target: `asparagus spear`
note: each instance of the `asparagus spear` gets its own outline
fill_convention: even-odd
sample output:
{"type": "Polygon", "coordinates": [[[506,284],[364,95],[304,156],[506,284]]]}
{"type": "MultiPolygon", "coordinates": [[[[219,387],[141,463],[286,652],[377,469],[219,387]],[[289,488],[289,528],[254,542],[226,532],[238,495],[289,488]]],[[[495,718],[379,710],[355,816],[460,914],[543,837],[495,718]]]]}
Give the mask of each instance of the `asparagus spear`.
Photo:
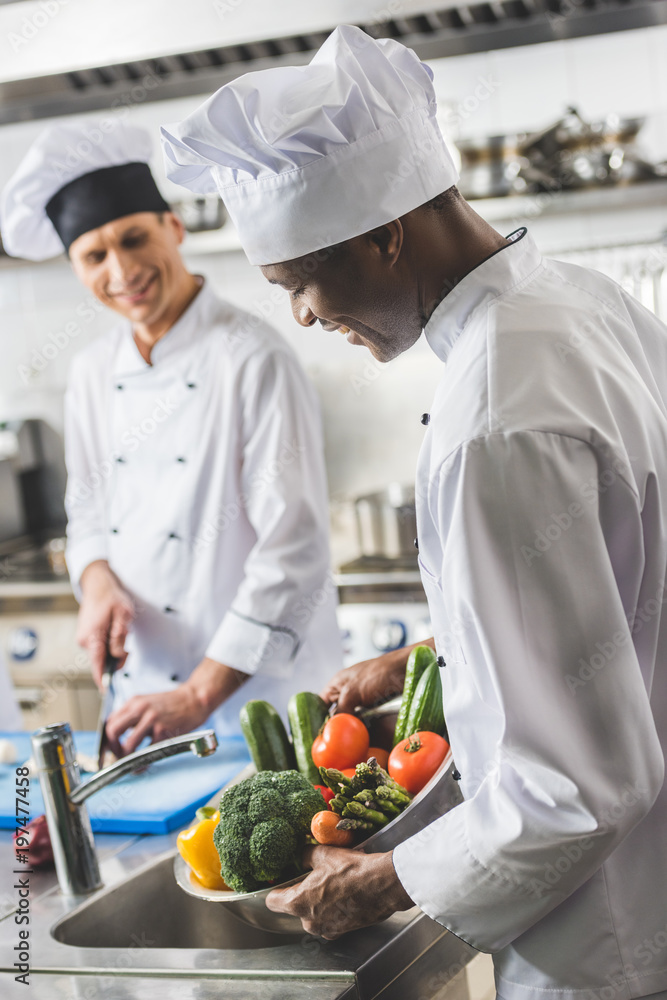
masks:
{"type": "Polygon", "coordinates": [[[344,818],[357,818],[365,820],[377,826],[385,826],[389,819],[381,812],[377,810],[367,808],[357,801],[352,801],[347,804],[343,813],[344,818]]]}
{"type": "Polygon", "coordinates": [[[332,798],[329,802],[329,806],[332,811],[342,814],[345,807],[349,800],[338,794],[332,798]]]}
{"type": "Polygon", "coordinates": [[[396,789],[406,795],[408,794],[406,789],[395,781],[378,763],[376,757],[372,757],[368,760],[367,765],[373,774],[376,782],[376,787],[384,786],[396,789]]]}
{"type": "Polygon", "coordinates": [[[401,808],[388,800],[381,800],[376,803],[376,807],[391,819],[397,816],[402,812],[401,808]]]}
{"type": "Polygon", "coordinates": [[[375,797],[379,800],[389,801],[403,808],[409,804],[411,800],[409,795],[389,786],[381,785],[375,791],[375,797]]]}
{"type": "Polygon", "coordinates": [[[320,775],[324,783],[335,792],[339,791],[342,786],[347,787],[351,784],[350,779],[339,770],[334,768],[326,768],[322,765],[319,769],[320,775]]]}
{"type": "Polygon", "coordinates": [[[337,825],[336,829],[358,831],[366,831],[370,832],[375,829],[374,824],[360,819],[347,817],[349,818],[342,818],[337,825]]]}

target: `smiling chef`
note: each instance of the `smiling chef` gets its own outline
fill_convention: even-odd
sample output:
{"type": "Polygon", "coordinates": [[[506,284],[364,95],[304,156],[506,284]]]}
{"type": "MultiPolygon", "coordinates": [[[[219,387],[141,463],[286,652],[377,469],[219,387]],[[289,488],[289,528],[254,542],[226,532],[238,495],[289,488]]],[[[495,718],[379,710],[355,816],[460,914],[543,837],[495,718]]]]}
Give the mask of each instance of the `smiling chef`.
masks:
{"type": "Polygon", "coordinates": [[[107,649],[122,662],[113,679],[115,709],[106,726],[112,744],[131,729],[122,746],[129,753],[149,734],[156,740],[197,728],[209,718],[219,737],[239,732],[239,709],[248,698],[263,697],[283,711],[292,691],[321,686],[342,661],[335,615],[335,589],[329,581],[328,506],[319,413],[315,395],[290,347],[264,321],[219,299],[207,282],[188,271],[178,251],[185,231],[158,190],[148,165],[152,144],[146,131],[109,117],[98,122],[57,124],[41,133],[4,191],[1,216],[4,246],[10,254],[40,261],[67,252],[77,278],[121,320],[73,359],[66,401],[68,567],[81,596],[78,636],[89,652],[99,682],[107,649]]]}
{"type": "MultiPolygon", "coordinates": [[[[270,907],[300,915],[307,930],[331,938],[416,904],[466,942],[494,954],[498,994],[507,1000],[550,997],[619,1000],[667,991],[667,794],[663,783],[667,717],[667,329],[614,282],[591,270],[543,259],[525,228],[503,237],[478,216],[456,191],[456,172],[436,123],[432,75],[413,52],[392,40],[375,41],[353,26],[335,30],[308,66],[251,73],[225,86],[184,122],[163,128],[169,176],[195,190],[215,178],[251,262],[289,291],[298,323],[343,331],[380,361],[391,361],[424,334],[437,359],[446,363],[431,411],[417,473],[419,557],[440,659],[447,723],[465,801],[390,853],[373,855],[317,846],[307,856],[313,871],[302,884],[270,894],[270,907]]],[[[405,653],[343,671],[326,691],[344,707],[375,701],[404,666],[405,653]]]]}

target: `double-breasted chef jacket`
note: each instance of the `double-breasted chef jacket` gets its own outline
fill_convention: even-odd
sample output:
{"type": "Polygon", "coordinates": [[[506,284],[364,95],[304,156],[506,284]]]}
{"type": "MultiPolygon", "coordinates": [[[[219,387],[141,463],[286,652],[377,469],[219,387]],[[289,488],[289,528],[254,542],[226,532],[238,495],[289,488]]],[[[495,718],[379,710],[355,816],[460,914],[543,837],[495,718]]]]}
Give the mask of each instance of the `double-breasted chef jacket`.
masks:
{"type": "Polygon", "coordinates": [[[498,994],[506,999],[627,1000],[667,989],[667,792],[663,781],[667,733],[667,328],[613,281],[594,271],[541,258],[529,234],[519,229],[509,244],[469,273],[437,307],[425,329],[426,339],[446,367],[432,407],[417,475],[419,555],[441,666],[446,718],[464,802],[394,850],[394,864],[407,891],[422,909],[478,949],[493,952],[498,994]]]}
{"type": "Polygon", "coordinates": [[[90,562],[104,558],[134,599],[137,614],[126,644],[129,656],[114,680],[114,708],[134,694],[176,689],[205,655],[254,676],[215,711],[210,720],[220,736],[239,732],[239,709],[249,698],[265,698],[284,714],[288,696],[296,690],[318,690],[341,665],[340,637],[335,616],[336,594],[329,570],[328,507],[320,417],[316,395],[288,344],[262,320],[220,301],[206,282],[174,326],[153,346],[150,365],[140,356],[128,321],[123,321],[82,351],[73,362],[66,398],[68,565],[75,585],[90,562]]]}

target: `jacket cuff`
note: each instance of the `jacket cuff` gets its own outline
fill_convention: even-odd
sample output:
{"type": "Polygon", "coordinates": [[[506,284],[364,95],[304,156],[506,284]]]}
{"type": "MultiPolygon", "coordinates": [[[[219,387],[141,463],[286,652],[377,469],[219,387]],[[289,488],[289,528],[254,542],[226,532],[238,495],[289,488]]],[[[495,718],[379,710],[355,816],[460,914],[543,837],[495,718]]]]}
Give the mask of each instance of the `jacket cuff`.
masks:
{"type": "Polygon", "coordinates": [[[292,676],[294,659],[300,645],[298,636],[290,629],[273,626],[242,616],[230,609],[226,615],[206,650],[207,657],[250,675],[260,672],[273,677],[286,678],[292,676]]]}
{"type": "Polygon", "coordinates": [[[80,579],[86,567],[96,560],[108,560],[107,537],[102,534],[89,536],[77,542],[68,541],[66,549],[66,561],[72,587],[76,598],[80,601],[81,597],[80,579]]]}

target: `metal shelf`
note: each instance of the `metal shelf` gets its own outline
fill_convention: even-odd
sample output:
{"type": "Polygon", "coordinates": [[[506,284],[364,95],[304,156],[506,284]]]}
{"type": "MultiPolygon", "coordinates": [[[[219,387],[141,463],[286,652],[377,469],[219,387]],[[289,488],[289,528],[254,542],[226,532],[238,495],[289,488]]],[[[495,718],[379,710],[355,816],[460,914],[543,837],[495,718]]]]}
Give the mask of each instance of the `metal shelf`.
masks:
{"type": "Polygon", "coordinates": [[[667,180],[658,180],[632,185],[599,187],[586,189],[527,195],[516,195],[499,198],[478,199],[469,201],[473,208],[489,222],[514,220],[520,217],[545,217],[594,212],[625,211],[648,207],[655,209],[659,206],[667,207],[667,180]]]}

